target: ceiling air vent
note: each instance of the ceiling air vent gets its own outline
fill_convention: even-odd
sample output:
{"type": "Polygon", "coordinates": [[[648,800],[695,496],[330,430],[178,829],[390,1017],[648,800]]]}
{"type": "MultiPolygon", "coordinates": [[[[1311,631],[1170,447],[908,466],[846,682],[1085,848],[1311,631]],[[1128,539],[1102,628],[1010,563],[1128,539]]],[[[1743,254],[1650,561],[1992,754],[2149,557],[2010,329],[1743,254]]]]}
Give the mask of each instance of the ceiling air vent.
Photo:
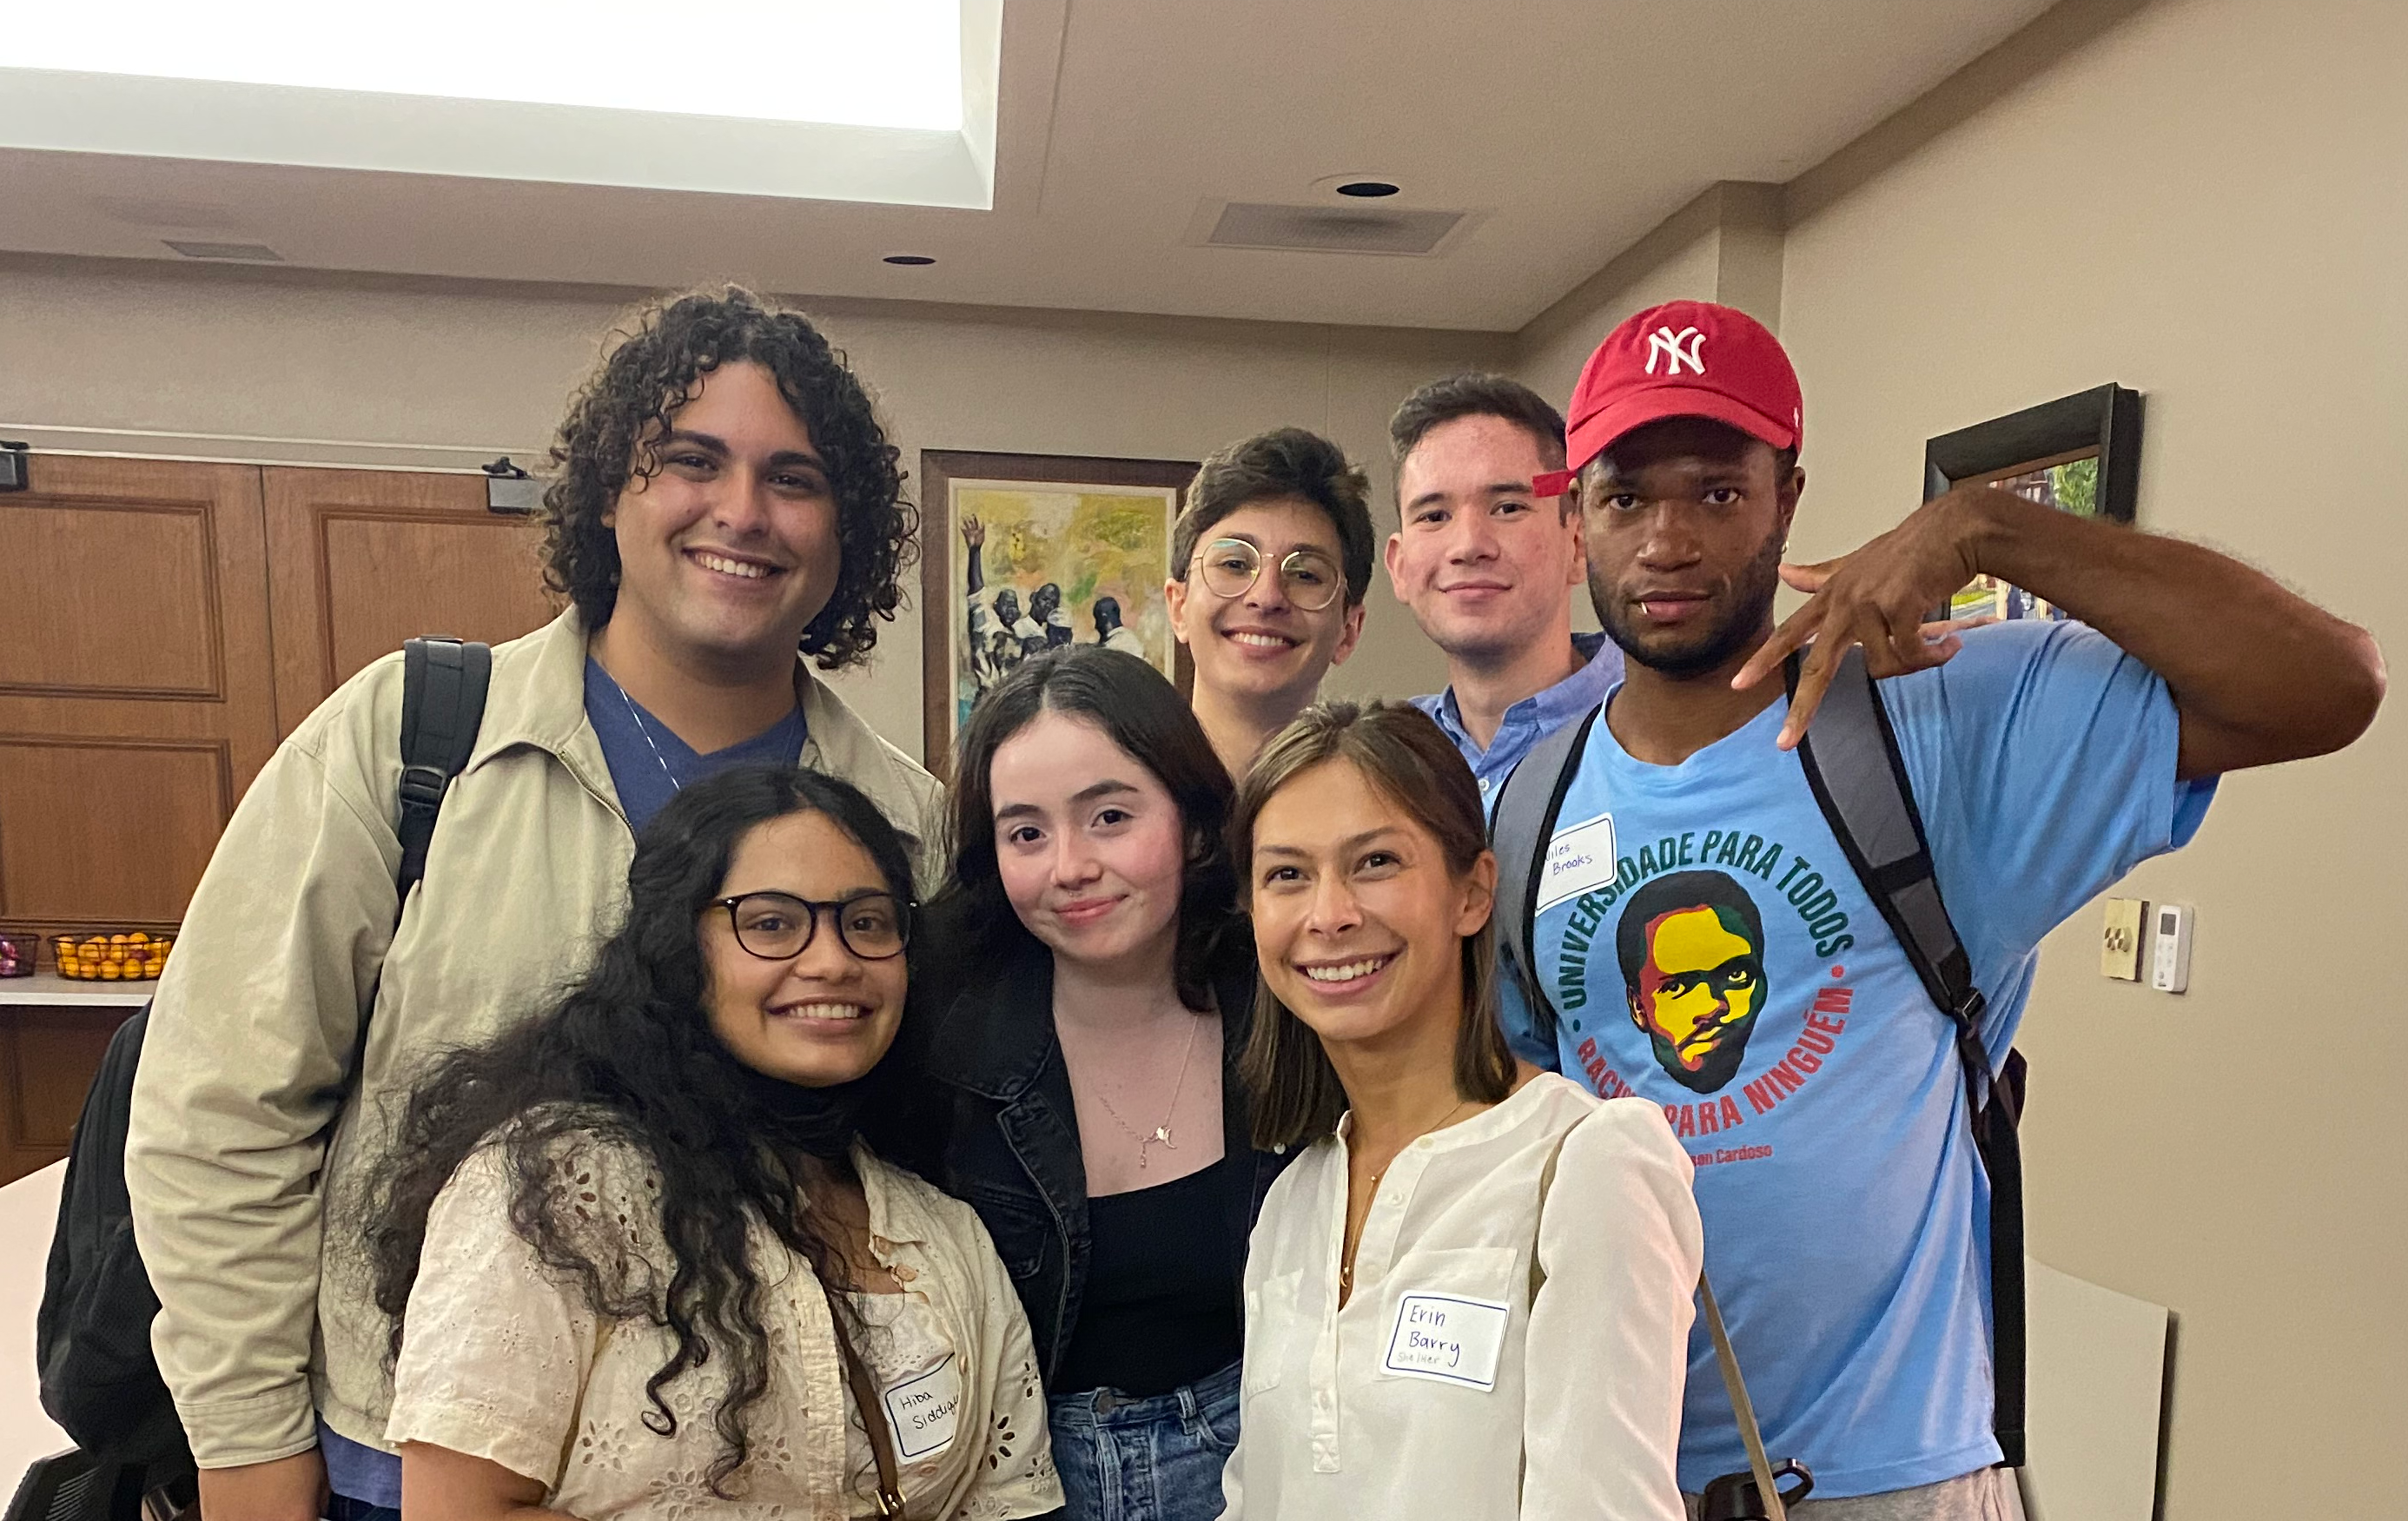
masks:
{"type": "Polygon", "coordinates": [[[183,257],[199,260],[247,262],[284,262],[281,254],[265,244],[196,241],[175,239],[162,239],[165,245],[183,257]]]}
{"type": "Polygon", "coordinates": [[[1189,241],[1217,247],[1415,256],[1440,254],[1479,219],[1467,211],[1393,208],[1369,205],[1302,206],[1240,202],[1207,203],[1200,209],[1189,241]]]}

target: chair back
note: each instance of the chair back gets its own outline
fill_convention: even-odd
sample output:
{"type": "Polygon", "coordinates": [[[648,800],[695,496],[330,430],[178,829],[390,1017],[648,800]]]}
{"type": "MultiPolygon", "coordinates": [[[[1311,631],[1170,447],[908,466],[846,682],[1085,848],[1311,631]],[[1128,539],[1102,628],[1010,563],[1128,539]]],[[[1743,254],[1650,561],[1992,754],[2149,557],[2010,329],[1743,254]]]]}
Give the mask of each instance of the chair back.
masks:
{"type": "Polygon", "coordinates": [[[0,1521],[141,1521],[141,1469],[99,1460],[78,1448],[34,1461],[23,1475],[0,1521]]]}

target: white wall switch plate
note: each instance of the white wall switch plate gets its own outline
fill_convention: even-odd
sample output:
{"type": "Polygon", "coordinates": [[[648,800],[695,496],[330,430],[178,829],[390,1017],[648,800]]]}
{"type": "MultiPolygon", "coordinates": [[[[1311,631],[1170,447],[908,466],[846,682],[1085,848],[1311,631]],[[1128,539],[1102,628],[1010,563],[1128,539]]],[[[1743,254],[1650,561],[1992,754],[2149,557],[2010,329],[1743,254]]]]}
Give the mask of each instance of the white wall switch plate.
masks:
{"type": "Polygon", "coordinates": [[[2160,992],[2182,993],[2186,989],[2194,924],[2193,911],[2188,906],[2160,903],[2153,907],[2150,916],[2153,930],[2150,985],[2160,992]]]}
{"type": "Polygon", "coordinates": [[[2101,943],[2101,971],[2108,978],[2136,983],[2142,978],[2140,951],[2147,904],[2137,898],[2109,898],[2106,903],[2101,943]]]}

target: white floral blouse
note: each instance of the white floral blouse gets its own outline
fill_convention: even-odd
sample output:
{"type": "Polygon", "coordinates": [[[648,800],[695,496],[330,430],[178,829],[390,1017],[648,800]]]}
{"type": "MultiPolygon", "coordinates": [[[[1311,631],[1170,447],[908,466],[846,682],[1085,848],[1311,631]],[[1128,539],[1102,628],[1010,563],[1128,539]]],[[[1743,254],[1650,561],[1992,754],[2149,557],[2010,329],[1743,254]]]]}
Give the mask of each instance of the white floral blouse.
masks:
{"type": "MultiPolygon", "coordinates": [[[[644,1384],[674,1350],[673,1334],[652,1322],[599,1321],[579,1284],[546,1266],[508,1221],[509,1184],[497,1151],[485,1147],[466,1160],[434,1205],[408,1313],[386,1442],[423,1442],[488,1459],[547,1485],[546,1505],[588,1521],[710,1516],[762,1521],[851,1521],[877,1514],[867,1444],[847,1390],[824,1295],[810,1270],[762,1226],[753,1231],[754,1262],[783,1265],[764,1315],[770,1342],[770,1389],[749,1414],[750,1460],[717,1497],[706,1479],[722,1445],[712,1417],[724,1386],[718,1363],[688,1370],[662,1388],[677,1428],[664,1437],[644,1384]]],[[[1044,1399],[1021,1303],[973,1210],[864,1151],[856,1151],[876,1258],[904,1288],[891,1307],[869,1306],[863,1356],[873,1369],[897,1443],[901,1483],[910,1521],[1039,1515],[1063,1504],[1049,1448],[1044,1399]]],[[[621,1266],[639,1283],[666,1284],[671,1258],[659,1234],[658,1177],[631,1149],[586,1136],[564,1148],[562,1169],[583,1211],[625,1252],[621,1266]]]]}

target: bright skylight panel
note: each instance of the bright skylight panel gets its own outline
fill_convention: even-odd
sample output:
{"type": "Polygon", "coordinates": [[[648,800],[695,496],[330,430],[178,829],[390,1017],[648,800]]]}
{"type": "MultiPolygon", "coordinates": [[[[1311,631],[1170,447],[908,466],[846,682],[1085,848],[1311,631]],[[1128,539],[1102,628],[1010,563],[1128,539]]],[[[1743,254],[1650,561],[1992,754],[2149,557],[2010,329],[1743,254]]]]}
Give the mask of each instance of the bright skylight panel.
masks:
{"type": "Polygon", "coordinates": [[[13,7],[1,62],[11,67],[874,127],[958,131],[962,128],[961,0],[687,0],[671,7],[655,0],[400,0],[346,5],[303,0],[78,0],[72,4],[13,7]]]}

